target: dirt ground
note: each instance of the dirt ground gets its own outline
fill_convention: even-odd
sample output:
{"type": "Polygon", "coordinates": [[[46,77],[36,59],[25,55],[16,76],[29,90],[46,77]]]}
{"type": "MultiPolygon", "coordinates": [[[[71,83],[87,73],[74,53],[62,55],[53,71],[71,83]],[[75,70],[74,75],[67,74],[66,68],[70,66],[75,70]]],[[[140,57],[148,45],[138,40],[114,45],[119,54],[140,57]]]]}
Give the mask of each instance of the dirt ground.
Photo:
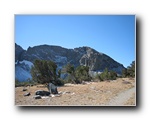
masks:
{"type": "MultiPolygon", "coordinates": [[[[58,87],[58,91],[60,94],[59,96],[51,97],[46,97],[42,99],[36,99],[34,98],[36,89],[37,90],[43,90],[48,91],[48,89],[47,88],[38,86],[26,87],[27,91],[23,91],[23,87],[16,87],[15,90],[15,105],[20,106],[107,106],[106,102],[107,104],[113,98],[117,96],[123,92],[135,87],[135,79],[123,78],[119,78],[119,79],[111,81],[95,82],[89,82],[85,84],[77,84],[79,85],[73,84],[65,84],[64,86],[60,87],[58,87]],[[26,93],[28,92],[32,95],[28,96],[24,96],[25,92],[26,93]]],[[[122,104],[125,106],[135,106],[136,104],[136,89],[133,94],[133,91],[130,96],[129,92],[128,94],[128,98],[123,98],[124,101],[122,101],[123,103],[119,105],[122,106],[122,104]]],[[[111,106],[111,104],[108,105],[111,106]]]]}

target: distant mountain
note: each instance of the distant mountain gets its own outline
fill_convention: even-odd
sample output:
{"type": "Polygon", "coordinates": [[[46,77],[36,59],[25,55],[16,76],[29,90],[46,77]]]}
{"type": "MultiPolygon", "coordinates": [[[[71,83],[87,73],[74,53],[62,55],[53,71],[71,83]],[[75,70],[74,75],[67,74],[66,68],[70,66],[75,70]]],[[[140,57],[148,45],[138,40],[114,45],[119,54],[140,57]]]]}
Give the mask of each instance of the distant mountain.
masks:
{"type": "Polygon", "coordinates": [[[71,49],[64,48],[59,46],[46,45],[42,45],[31,47],[30,47],[26,50],[22,50],[24,49],[20,46],[16,44],[15,45],[15,69],[16,79],[23,81],[29,78],[31,78],[30,71],[30,69],[33,64],[34,60],[38,59],[45,60],[51,60],[55,62],[57,64],[58,68],[61,68],[68,63],[72,64],[76,67],[80,65],[84,65],[89,66],[91,72],[92,71],[97,71],[101,72],[106,68],[108,68],[108,70],[112,70],[118,72],[116,73],[121,74],[122,70],[123,68],[124,70],[124,66],[105,54],[97,51],[92,48],[88,47],[82,47],[71,49]]]}

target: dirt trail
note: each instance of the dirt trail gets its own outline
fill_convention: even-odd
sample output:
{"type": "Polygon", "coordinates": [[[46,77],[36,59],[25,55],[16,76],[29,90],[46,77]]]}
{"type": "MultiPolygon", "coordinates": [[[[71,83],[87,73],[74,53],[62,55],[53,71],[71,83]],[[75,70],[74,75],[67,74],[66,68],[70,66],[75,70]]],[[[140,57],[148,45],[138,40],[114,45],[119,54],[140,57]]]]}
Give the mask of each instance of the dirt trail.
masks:
{"type": "Polygon", "coordinates": [[[113,98],[107,103],[104,105],[113,106],[123,106],[132,96],[134,92],[135,94],[135,87],[131,88],[122,92],[117,94],[118,95],[113,98]]]}

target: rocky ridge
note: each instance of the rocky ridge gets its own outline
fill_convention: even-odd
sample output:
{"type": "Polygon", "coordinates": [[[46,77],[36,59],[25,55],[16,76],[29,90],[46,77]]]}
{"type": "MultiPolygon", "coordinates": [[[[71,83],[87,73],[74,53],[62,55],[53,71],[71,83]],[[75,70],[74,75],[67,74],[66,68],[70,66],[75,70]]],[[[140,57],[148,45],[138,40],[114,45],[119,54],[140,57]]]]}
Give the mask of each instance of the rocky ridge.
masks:
{"type": "Polygon", "coordinates": [[[26,78],[31,78],[30,71],[31,67],[33,64],[34,60],[38,59],[45,60],[51,60],[55,62],[57,64],[58,68],[61,68],[68,63],[72,64],[76,67],[80,65],[84,65],[89,66],[90,70],[90,71],[101,72],[106,68],[108,68],[108,70],[112,70],[118,72],[116,73],[121,74],[122,70],[123,68],[124,70],[124,66],[113,59],[107,55],[103,53],[101,53],[97,51],[92,48],[86,46],[72,49],[69,49],[58,46],[46,45],[42,45],[31,47],[30,47],[26,50],[25,50],[20,46],[15,43],[15,78],[21,81],[28,79],[26,78]],[[27,74],[23,76],[21,80],[21,75],[18,78],[18,74],[21,74],[21,73],[19,72],[23,72],[22,74],[25,74],[23,73],[27,74]],[[28,73],[25,73],[25,72],[26,71],[28,73]]]}

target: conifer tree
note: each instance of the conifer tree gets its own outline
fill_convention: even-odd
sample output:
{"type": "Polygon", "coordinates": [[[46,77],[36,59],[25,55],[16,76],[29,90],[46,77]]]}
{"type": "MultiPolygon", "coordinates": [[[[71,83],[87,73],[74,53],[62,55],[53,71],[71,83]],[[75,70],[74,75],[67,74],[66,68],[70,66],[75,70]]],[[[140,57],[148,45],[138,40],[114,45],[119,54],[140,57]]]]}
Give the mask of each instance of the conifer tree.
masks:
{"type": "Polygon", "coordinates": [[[40,60],[35,60],[34,62],[34,66],[32,66],[31,71],[31,73],[33,81],[35,81],[35,82],[43,84],[51,82],[56,80],[57,77],[56,72],[57,65],[52,61],[40,60]]]}

